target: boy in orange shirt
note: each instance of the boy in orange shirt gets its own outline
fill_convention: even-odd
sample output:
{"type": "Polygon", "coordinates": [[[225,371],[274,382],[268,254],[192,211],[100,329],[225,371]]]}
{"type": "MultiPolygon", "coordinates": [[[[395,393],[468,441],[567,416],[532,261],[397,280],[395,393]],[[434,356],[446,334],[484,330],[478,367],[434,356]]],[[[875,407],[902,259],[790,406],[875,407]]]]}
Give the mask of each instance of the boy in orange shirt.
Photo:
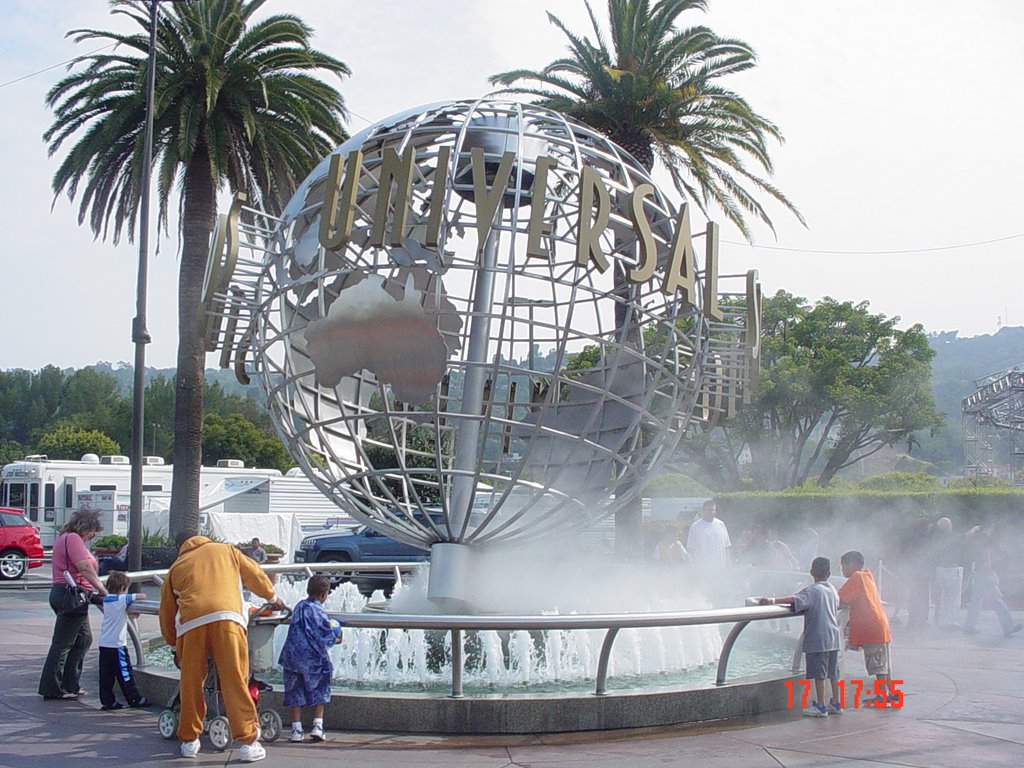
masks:
{"type": "MultiPolygon", "coordinates": [[[[879,592],[871,572],[865,569],[863,555],[858,551],[849,551],[841,556],[841,570],[847,580],[838,591],[841,604],[850,608],[849,629],[849,645],[852,649],[863,648],[867,672],[883,683],[884,687],[890,687],[891,671],[889,647],[891,635],[887,618],[881,603],[879,592]]],[[[883,705],[883,697],[880,693],[871,700],[877,705],[883,705]]],[[[890,702],[898,700],[896,694],[890,694],[888,698],[890,702]]]]}

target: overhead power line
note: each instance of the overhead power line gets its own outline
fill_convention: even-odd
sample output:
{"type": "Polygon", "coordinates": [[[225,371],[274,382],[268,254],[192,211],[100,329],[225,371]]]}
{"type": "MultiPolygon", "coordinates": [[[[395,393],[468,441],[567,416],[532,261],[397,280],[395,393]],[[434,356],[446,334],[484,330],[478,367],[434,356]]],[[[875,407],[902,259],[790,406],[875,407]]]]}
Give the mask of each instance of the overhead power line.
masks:
{"type": "Polygon", "coordinates": [[[0,83],[0,88],[6,87],[51,70],[74,62],[83,56],[87,56],[115,46],[118,43],[111,43],[88,52],[38,70],[6,82],[0,83]]]}
{"type": "Polygon", "coordinates": [[[1019,233],[1002,237],[966,243],[951,245],[922,248],[882,250],[839,250],[796,248],[779,246],[758,245],[740,241],[722,240],[721,242],[758,249],[826,255],[889,255],[922,253],[960,249],[986,245],[1020,238],[1024,237],[1024,233],[1019,233]]]}

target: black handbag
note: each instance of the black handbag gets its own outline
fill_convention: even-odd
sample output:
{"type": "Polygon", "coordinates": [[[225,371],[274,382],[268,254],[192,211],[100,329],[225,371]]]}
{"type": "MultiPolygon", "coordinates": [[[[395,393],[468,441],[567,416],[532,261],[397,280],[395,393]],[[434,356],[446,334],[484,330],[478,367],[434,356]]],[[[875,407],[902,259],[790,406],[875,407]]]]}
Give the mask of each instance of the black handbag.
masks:
{"type": "Polygon", "coordinates": [[[56,584],[54,594],[54,600],[57,611],[60,615],[80,615],[87,613],[90,602],[90,593],[77,586],[73,587],[67,584],[56,584]]]}
{"type": "MultiPolygon", "coordinates": [[[[64,584],[55,584],[53,592],[53,600],[55,604],[55,608],[60,615],[82,615],[88,612],[88,607],[90,603],[91,592],[85,590],[79,586],[66,583],[64,584]]],[[[65,538],[66,561],[68,556],[67,538],[65,538]]],[[[65,570],[65,579],[69,578],[69,572],[65,570]]]]}

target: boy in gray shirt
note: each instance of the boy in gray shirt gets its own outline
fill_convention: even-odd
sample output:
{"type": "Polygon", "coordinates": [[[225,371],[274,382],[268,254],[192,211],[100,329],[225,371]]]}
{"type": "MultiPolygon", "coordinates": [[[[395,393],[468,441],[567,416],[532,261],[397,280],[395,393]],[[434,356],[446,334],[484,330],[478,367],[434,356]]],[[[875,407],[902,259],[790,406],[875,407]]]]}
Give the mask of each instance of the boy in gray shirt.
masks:
{"type": "Polygon", "coordinates": [[[828,581],[831,574],[829,558],[817,557],[813,561],[809,572],[816,581],[790,597],[761,598],[760,604],[789,604],[794,611],[805,611],[803,650],[805,654],[807,679],[814,679],[816,700],[803,710],[804,715],[815,717],[825,717],[830,714],[839,715],[843,713],[838,685],[838,654],[842,643],[838,620],[839,599],[836,590],[828,581]],[[828,707],[824,705],[826,677],[830,681],[832,697],[828,707]]]}

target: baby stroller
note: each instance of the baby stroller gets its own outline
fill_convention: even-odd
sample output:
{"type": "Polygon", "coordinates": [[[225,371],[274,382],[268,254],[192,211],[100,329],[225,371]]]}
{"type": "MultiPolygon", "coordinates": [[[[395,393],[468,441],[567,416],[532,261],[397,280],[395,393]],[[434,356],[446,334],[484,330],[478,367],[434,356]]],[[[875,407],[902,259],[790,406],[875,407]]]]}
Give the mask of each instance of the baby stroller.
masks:
{"type": "MultiPolygon", "coordinates": [[[[204,688],[204,695],[207,706],[207,715],[203,723],[203,730],[207,733],[214,748],[219,751],[225,751],[233,741],[229,720],[222,712],[219,679],[211,660],[204,688]]],[[[260,706],[261,693],[274,690],[271,685],[258,679],[250,672],[248,690],[256,707],[262,741],[275,742],[283,731],[283,722],[278,712],[266,705],[260,706]]],[[[167,740],[176,738],[179,723],[180,701],[180,694],[176,691],[158,717],[158,727],[160,735],[167,740]]],[[[249,617],[267,615],[271,607],[265,606],[249,617]]]]}

